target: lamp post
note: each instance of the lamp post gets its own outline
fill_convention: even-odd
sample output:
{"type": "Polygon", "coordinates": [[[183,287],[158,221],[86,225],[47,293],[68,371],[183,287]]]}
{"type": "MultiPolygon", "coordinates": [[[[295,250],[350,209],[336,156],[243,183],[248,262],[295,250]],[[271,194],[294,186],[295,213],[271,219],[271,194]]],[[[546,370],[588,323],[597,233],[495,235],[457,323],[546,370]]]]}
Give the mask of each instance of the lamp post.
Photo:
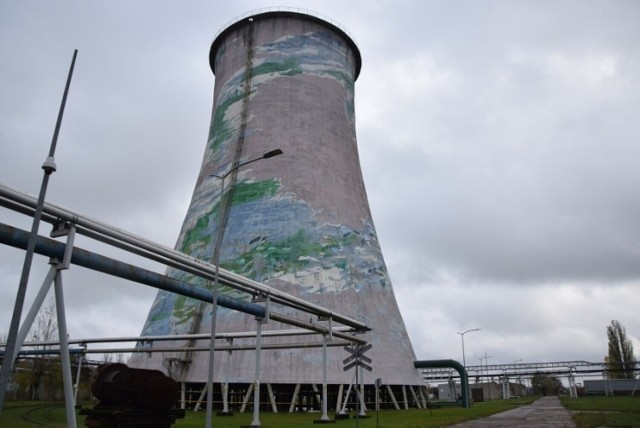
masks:
{"type": "MultiPolygon", "coordinates": [[[[492,356],[488,356],[486,352],[485,353],[484,357],[480,357],[481,362],[484,358],[485,364],[485,370],[488,378],[489,375],[488,364],[488,359],[494,357],[492,356]]],[[[492,399],[491,384],[492,382],[493,384],[493,376],[491,376],[491,383],[487,380],[486,384],[487,384],[489,396],[490,401],[492,399]]]]}
{"type": "Polygon", "coordinates": [[[475,329],[470,329],[463,332],[462,333],[458,332],[457,334],[461,335],[462,346],[463,366],[466,370],[465,350],[464,345],[464,335],[467,333],[481,330],[481,328],[473,328],[475,329]]]}
{"type": "Polygon", "coordinates": [[[219,286],[219,270],[220,252],[222,241],[224,236],[225,218],[225,209],[227,202],[224,193],[224,184],[225,178],[235,171],[244,166],[259,160],[271,158],[282,154],[282,149],[274,149],[258,157],[240,163],[221,175],[209,175],[221,180],[221,187],[219,201],[218,224],[214,249],[213,260],[215,271],[213,290],[210,347],[208,378],[207,387],[206,428],[210,428],[212,422],[213,400],[213,375],[214,365],[215,343],[218,292],[219,286]]]}

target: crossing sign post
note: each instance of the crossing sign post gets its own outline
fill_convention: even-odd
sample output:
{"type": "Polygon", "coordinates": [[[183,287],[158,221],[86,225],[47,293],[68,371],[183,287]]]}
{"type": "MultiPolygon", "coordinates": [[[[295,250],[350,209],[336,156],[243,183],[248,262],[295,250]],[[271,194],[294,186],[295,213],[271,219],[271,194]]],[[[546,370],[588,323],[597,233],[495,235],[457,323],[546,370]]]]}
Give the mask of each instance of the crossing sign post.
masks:
{"type": "Polygon", "coordinates": [[[344,371],[347,371],[356,366],[361,367],[368,371],[372,371],[372,367],[368,364],[372,364],[372,360],[364,355],[364,353],[372,348],[371,344],[363,346],[357,346],[351,347],[345,346],[344,349],[352,355],[343,360],[343,364],[345,364],[344,371]]]}
{"type": "Polygon", "coordinates": [[[372,371],[372,367],[369,365],[372,363],[372,359],[363,354],[372,348],[372,344],[368,344],[366,345],[361,345],[345,346],[344,348],[350,355],[343,360],[344,367],[344,371],[347,371],[355,367],[356,371],[355,373],[356,407],[356,418],[358,419],[361,417],[360,412],[360,394],[358,374],[358,366],[368,371],[372,371]]]}

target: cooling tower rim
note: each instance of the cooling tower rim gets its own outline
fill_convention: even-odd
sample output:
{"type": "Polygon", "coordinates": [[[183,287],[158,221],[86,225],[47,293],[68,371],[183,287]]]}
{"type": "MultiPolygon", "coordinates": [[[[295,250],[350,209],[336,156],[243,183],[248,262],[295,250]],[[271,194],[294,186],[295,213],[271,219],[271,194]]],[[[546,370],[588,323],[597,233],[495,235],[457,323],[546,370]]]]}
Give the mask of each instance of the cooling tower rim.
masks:
{"type": "Polygon", "coordinates": [[[209,59],[211,70],[215,75],[215,55],[224,37],[237,28],[243,26],[249,19],[258,19],[266,17],[283,16],[302,18],[311,21],[322,24],[343,37],[352,50],[356,61],[354,81],[359,77],[362,61],[360,51],[355,40],[343,26],[330,18],[326,16],[307,9],[288,7],[270,7],[266,8],[256,9],[245,13],[233,19],[226,24],[219,30],[214,39],[210,48],[209,59]]]}

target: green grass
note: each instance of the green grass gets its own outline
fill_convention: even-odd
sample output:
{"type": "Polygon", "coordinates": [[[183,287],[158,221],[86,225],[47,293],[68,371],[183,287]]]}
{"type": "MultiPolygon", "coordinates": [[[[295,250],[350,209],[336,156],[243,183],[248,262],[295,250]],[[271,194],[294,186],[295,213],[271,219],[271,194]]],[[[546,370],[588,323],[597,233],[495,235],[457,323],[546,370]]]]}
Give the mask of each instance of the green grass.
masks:
{"type": "MultiPolygon", "coordinates": [[[[531,397],[505,401],[499,400],[486,403],[476,403],[469,410],[458,407],[446,407],[427,410],[413,409],[397,411],[393,410],[382,410],[377,416],[375,411],[368,412],[368,418],[359,420],[353,419],[339,420],[329,426],[339,427],[384,428],[400,427],[417,428],[441,427],[479,418],[510,409],[517,406],[531,403],[536,398],[531,397]]],[[[5,407],[0,417],[0,427],[13,427],[17,428],[43,426],[54,428],[65,427],[65,410],[62,403],[25,402],[10,402],[5,402],[5,407]],[[27,412],[31,418],[45,425],[24,421],[23,416],[27,412]]],[[[261,426],[269,428],[305,428],[318,427],[313,421],[320,418],[321,413],[279,413],[261,412],[260,417],[261,426]]],[[[251,425],[252,419],[251,412],[227,417],[214,416],[213,426],[217,428],[234,428],[251,425]]],[[[188,411],[184,419],[179,419],[173,426],[177,428],[200,428],[204,426],[205,412],[196,413],[188,411]]],[[[77,416],[78,428],[84,425],[84,416],[77,416]]],[[[333,420],[334,414],[330,413],[329,417],[333,420]]]]}
{"type": "Polygon", "coordinates": [[[574,412],[573,419],[578,428],[586,428],[607,426],[608,427],[640,427],[640,397],[584,397],[573,399],[566,397],[561,397],[561,401],[564,407],[574,412]]]}
{"type": "MultiPolygon", "coordinates": [[[[3,410],[0,416],[0,427],[22,428],[44,426],[51,428],[66,428],[66,415],[64,403],[59,403],[32,401],[23,402],[5,401],[3,410]]],[[[77,416],[77,423],[78,427],[84,426],[84,416],[77,416]]]]}
{"type": "MultiPolygon", "coordinates": [[[[378,415],[372,411],[368,412],[368,418],[357,421],[356,419],[339,420],[329,426],[339,427],[386,428],[398,427],[417,428],[443,427],[487,416],[533,402],[538,396],[517,399],[492,401],[487,403],[475,403],[469,410],[458,407],[445,407],[428,410],[413,409],[400,411],[388,410],[380,411],[378,415]]],[[[562,404],[574,414],[573,418],[578,428],[613,427],[640,427],[640,397],[583,397],[576,399],[561,397],[562,404]]],[[[0,417],[0,427],[22,428],[44,426],[51,428],[66,428],[64,403],[34,402],[19,402],[7,401],[0,417]]],[[[309,428],[319,426],[312,422],[320,417],[320,413],[279,413],[261,412],[260,417],[261,426],[268,428],[309,428]]],[[[234,428],[251,425],[252,419],[251,412],[227,417],[214,416],[213,426],[217,428],[234,428]]],[[[200,428],[204,426],[205,412],[194,413],[189,411],[184,418],[177,421],[174,428],[200,428]]],[[[77,416],[78,427],[84,426],[84,416],[77,416]]],[[[330,418],[334,419],[334,414],[330,413],[330,418]]]]}

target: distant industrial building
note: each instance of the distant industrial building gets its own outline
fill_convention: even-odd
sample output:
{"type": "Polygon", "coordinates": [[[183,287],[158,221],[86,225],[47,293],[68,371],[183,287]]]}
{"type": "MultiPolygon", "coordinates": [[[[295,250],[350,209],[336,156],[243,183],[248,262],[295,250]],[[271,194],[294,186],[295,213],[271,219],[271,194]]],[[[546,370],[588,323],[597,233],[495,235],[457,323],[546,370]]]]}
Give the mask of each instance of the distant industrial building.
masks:
{"type": "MultiPolygon", "coordinates": [[[[525,385],[518,383],[508,382],[508,384],[495,382],[483,382],[479,383],[473,383],[469,385],[472,401],[477,402],[482,402],[491,400],[525,396],[527,392],[525,385]]],[[[460,383],[450,382],[437,385],[437,399],[441,400],[458,401],[462,395],[460,383]]]]}
{"type": "Polygon", "coordinates": [[[583,395],[602,395],[606,396],[623,395],[640,395],[640,378],[636,379],[617,379],[595,380],[585,380],[583,384],[583,395]]]}

